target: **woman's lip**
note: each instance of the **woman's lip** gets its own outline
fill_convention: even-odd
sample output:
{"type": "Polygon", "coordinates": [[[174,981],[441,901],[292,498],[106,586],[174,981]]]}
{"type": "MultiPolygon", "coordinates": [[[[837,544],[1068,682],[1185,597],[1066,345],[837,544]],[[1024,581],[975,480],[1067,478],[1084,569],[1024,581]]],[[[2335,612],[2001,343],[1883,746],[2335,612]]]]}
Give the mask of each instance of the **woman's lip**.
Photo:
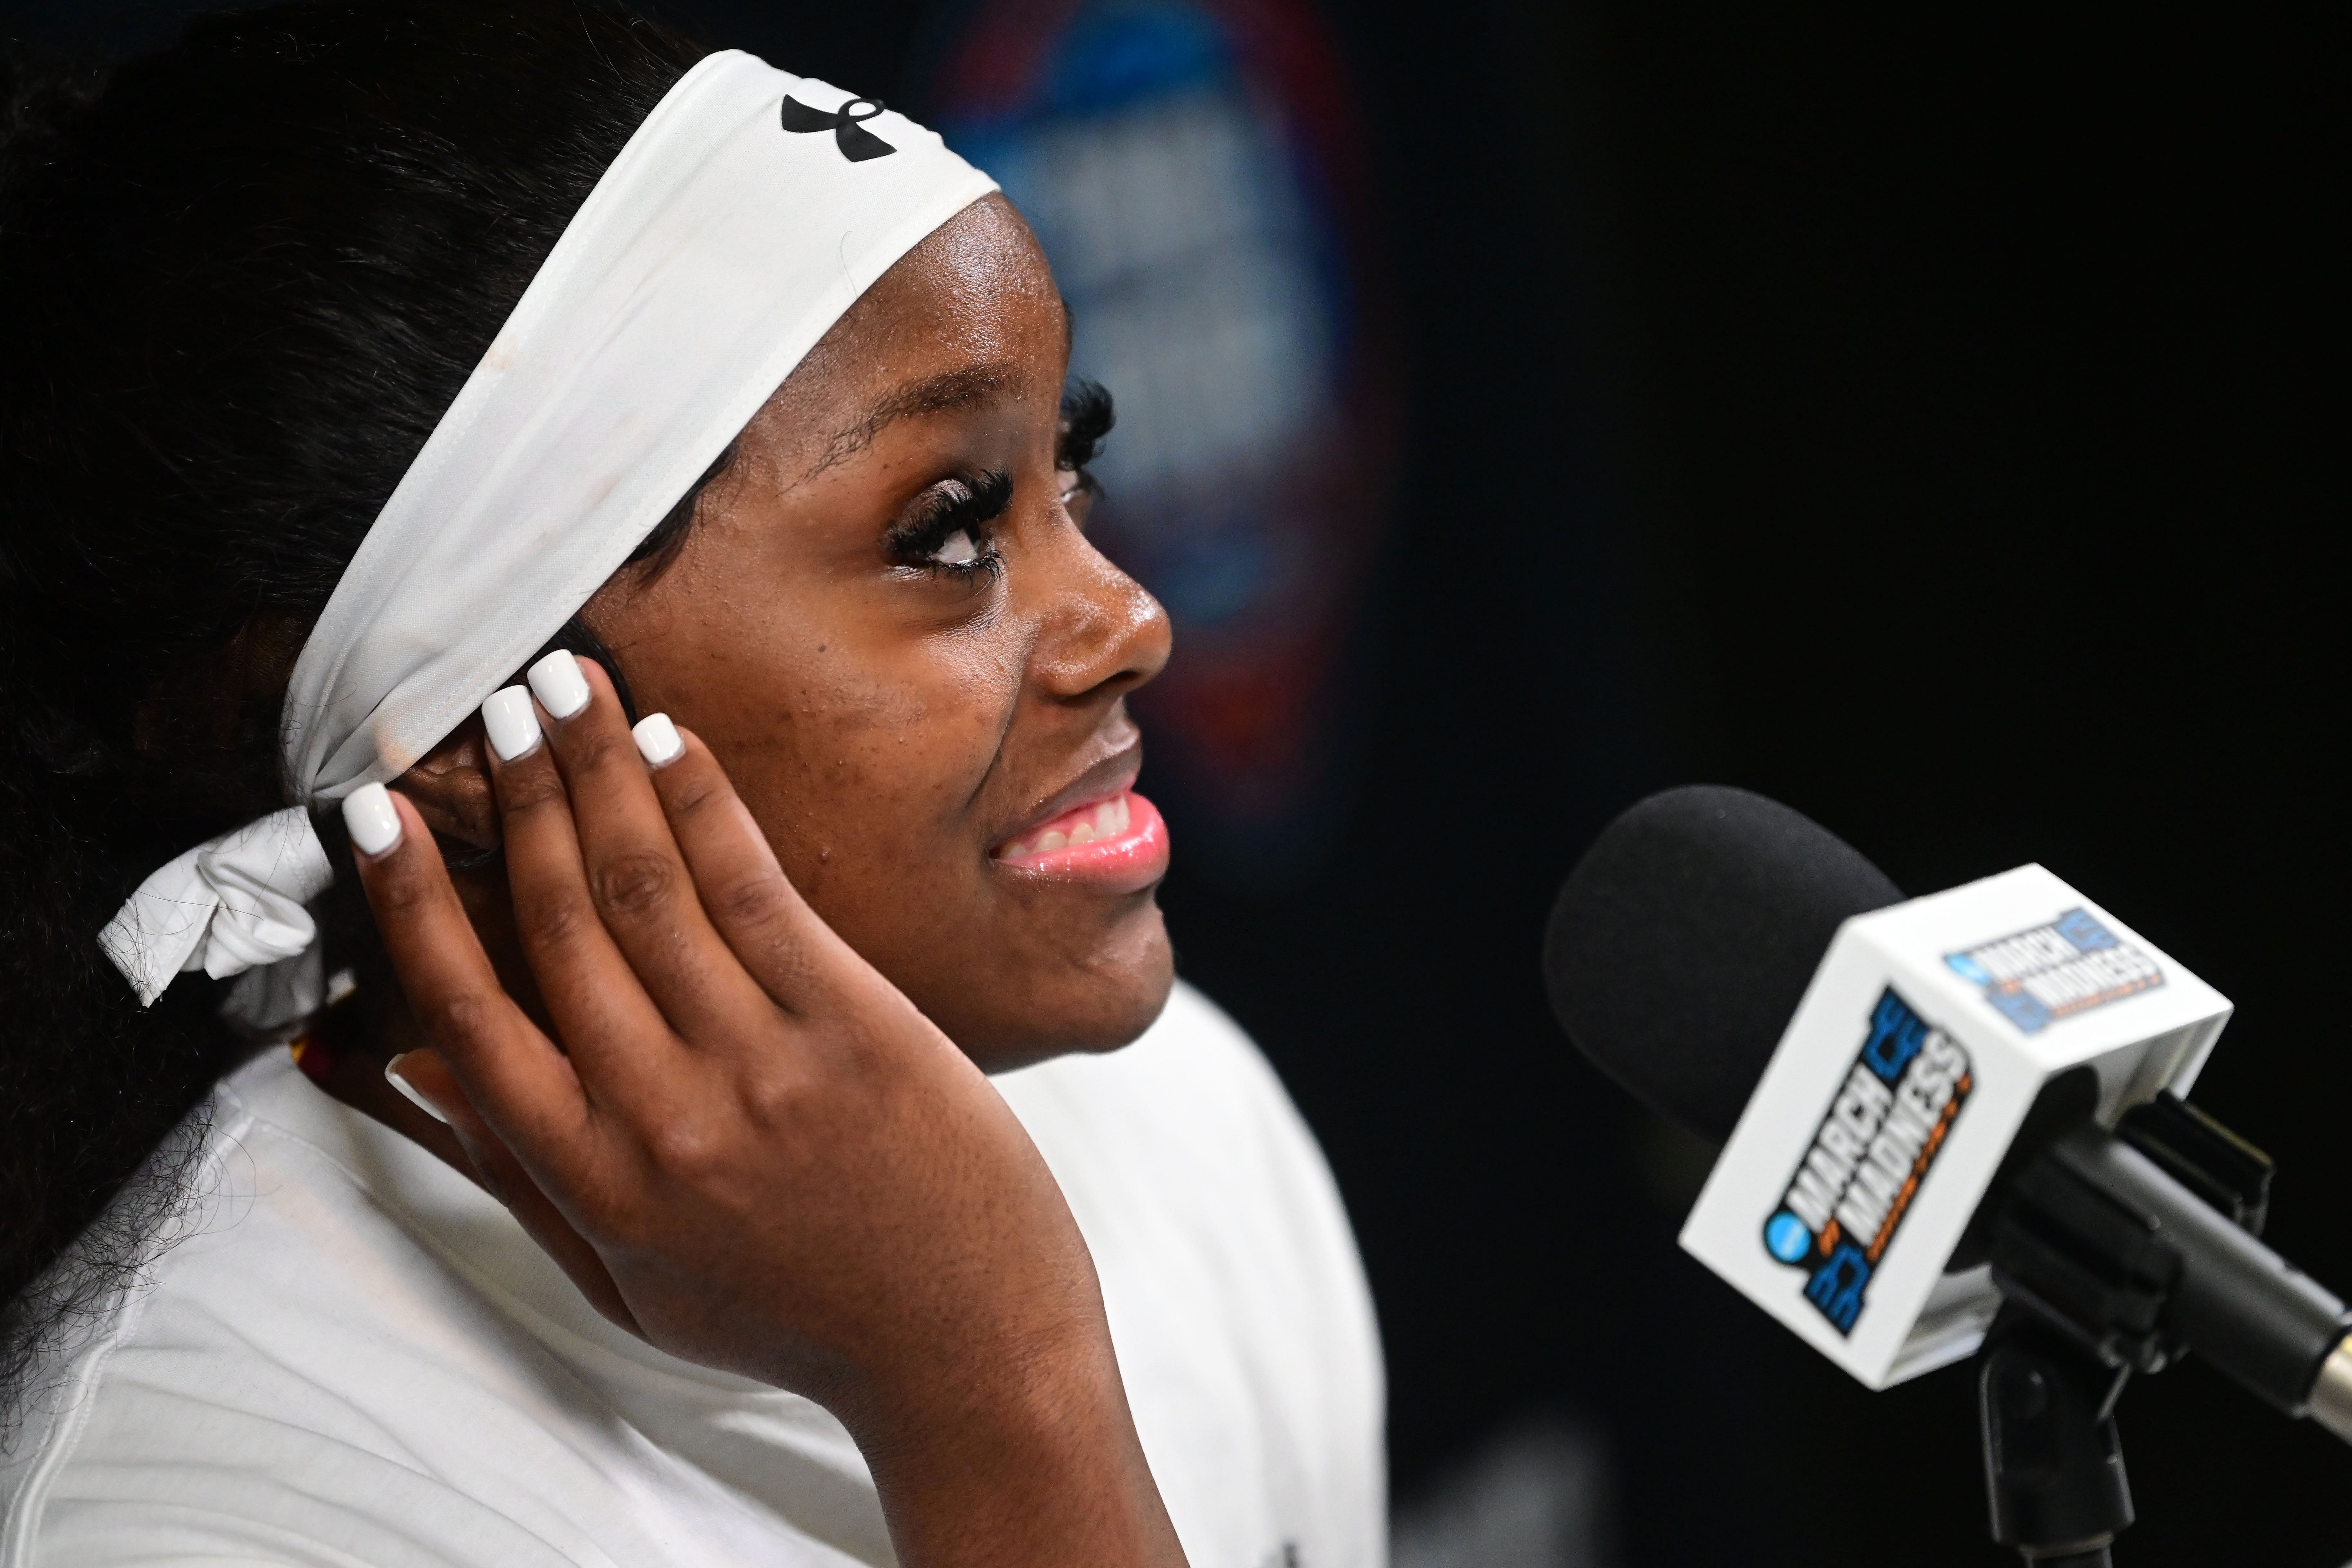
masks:
{"type": "Polygon", "coordinates": [[[1062,814],[997,850],[992,858],[1010,869],[1058,880],[1087,880],[1122,891],[1139,891],[1164,875],[1170,857],[1165,820],[1149,800],[1130,789],[1062,814]]]}
{"type": "Polygon", "coordinates": [[[998,841],[991,853],[1001,858],[1015,842],[1034,847],[1040,837],[1061,818],[1094,808],[1128,793],[1138,778],[1140,762],[1139,748],[1131,743],[1116,752],[1100,758],[1081,772],[1059,791],[1039,803],[1036,815],[998,841]]]}

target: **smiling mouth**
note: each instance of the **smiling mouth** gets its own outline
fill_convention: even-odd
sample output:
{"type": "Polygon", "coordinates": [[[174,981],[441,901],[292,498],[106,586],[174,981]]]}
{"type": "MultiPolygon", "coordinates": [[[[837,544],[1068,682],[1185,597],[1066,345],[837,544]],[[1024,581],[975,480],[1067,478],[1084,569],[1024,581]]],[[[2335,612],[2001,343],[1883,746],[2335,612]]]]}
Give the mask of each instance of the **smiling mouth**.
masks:
{"type": "Polygon", "coordinates": [[[1163,819],[1150,801],[1131,789],[1075,808],[1034,827],[995,851],[992,858],[1010,868],[1045,875],[1147,886],[1164,872],[1168,858],[1168,836],[1163,819]]]}

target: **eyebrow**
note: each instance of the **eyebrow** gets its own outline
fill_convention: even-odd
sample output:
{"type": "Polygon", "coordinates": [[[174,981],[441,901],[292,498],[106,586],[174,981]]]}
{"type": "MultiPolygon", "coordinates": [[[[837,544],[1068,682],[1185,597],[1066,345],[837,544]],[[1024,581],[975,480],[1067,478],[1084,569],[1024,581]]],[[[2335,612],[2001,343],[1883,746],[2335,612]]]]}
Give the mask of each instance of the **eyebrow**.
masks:
{"type": "Polygon", "coordinates": [[[808,477],[814,477],[869,446],[884,428],[898,419],[954,411],[984,402],[1018,377],[1013,366],[984,363],[957,369],[899,385],[871,405],[856,422],[833,436],[808,477]]]}

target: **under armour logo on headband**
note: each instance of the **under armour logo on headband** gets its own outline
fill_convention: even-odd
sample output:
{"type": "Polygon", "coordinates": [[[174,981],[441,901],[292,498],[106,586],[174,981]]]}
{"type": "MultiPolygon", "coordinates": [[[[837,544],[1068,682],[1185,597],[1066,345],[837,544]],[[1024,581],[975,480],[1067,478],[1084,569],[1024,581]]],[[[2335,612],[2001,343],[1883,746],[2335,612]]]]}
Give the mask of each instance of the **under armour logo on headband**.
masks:
{"type": "Polygon", "coordinates": [[[884,103],[877,99],[851,98],[837,111],[826,111],[809,107],[786,95],[782,101],[781,121],[782,129],[790,132],[835,132],[837,146],[845,158],[854,163],[890,154],[898,149],[862,127],[859,121],[873,119],[884,112],[884,103]]]}

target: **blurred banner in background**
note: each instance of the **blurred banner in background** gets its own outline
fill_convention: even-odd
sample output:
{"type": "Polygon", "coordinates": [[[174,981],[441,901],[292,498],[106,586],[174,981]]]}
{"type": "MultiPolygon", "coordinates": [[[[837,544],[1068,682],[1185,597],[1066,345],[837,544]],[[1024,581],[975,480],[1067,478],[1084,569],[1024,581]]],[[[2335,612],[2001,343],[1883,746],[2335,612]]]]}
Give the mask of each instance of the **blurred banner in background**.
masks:
{"type": "Polygon", "coordinates": [[[1361,694],[1341,679],[1391,511],[1395,373],[1369,298],[1379,291],[1368,254],[1362,149],[1351,87],[1318,16],[1296,0],[985,0],[945,14],[919,110],[960,153],[993,174],[1041,237],[1075,319],[1072,377],[1101,383],[1116,396],[1118,426],[1100,463],[1095,538],[1167,605],[1178,649],[1165,678],[1138,695],[1150,733],[1150,780],[1194,856],[1220,879],[1250,889],[1287,884],[1308,873],[1337,834],[1361,694]]]}

